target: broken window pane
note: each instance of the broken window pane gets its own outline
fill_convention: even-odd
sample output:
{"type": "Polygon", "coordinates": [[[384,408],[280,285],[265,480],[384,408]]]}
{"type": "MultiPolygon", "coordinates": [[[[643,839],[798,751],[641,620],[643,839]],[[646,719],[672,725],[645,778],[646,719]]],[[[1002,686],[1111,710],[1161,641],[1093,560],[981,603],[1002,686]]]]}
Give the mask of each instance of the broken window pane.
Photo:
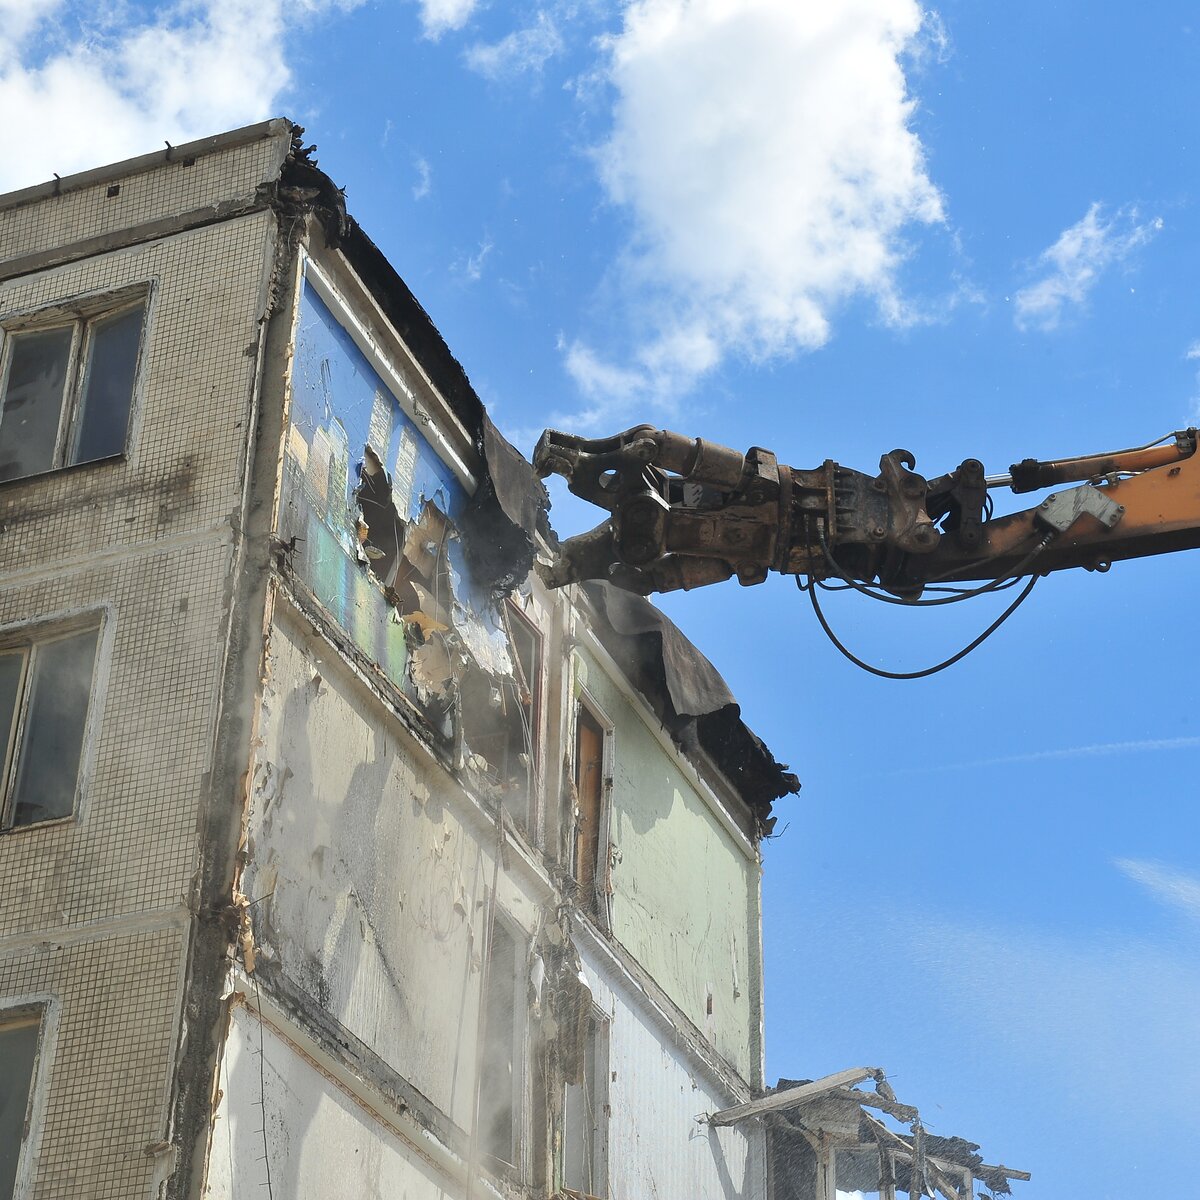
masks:
{"type": "Polygon", "coordinates": [[[95,320],[90,324],[88,358],[79,410],[75,419],[74,450],[70,458],[71,463],[86,462],[121,454],[125,448],[145,307],[141,304],[122,312],[95,320]]]}
{"type": "Polygon", "coordinates": [[[11,333],[11,352],[0,417],[0,480],[12,479],[53,469],[65,391],[74,327],[67,326],[46,330],[11,333]]]}
{"type": "Polygon", "coordinates": [[[518,996],[522,991],[518,975],[520,964],[517,940],[500,921],[495,921],[493,930],[488,963],[487,991],[484,998],[486,1027],[479,1100],[479,1142],[485,1153],[498,1163],[514,1169],[517,1163],[520,1120],[520,1101],[521,1027],[518,996]]]}
{"type": "Polygon", "coordinates": [[[36,1013],[6,1019],[0,1016],[0,1200],[11,1200],[14,1194],[16,1173],[24,1134],[37,1048],[40,1020],[36,1013]]]}
{"type": "Polygon", "coordinates": [[[835,1200],[879,1200],[882,1186],[882,1176],[879,1150],[875,1147],[858,1147],[850,1149],[837,1149],[835,1157],[835,1200]]]}
{"type": "Polygon", "coordinates": [[[33,645],[24,699],[24,716],[17,755],[17,768],[10,805],[10,825],[19,826],[66,816],[73,811],[88,705],[92,684],[98,629],[93,629],[33,645]]]}

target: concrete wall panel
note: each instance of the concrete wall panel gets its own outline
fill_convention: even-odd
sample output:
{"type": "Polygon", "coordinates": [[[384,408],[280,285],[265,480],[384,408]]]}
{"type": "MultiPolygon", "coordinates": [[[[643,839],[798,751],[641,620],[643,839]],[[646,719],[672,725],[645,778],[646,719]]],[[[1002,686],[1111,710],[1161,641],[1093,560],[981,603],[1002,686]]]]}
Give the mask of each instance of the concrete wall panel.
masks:
{"type": "Polygon", "coordinates": [[[444,1200],[462,1194],[414,1147],[259,1020],[245,1005],[236,1007],[225,1046],[220,1079],[221,1097],[213,1128],[205,1200],[234,1200],[271,1195],[290,1200],[384,1200],[444,1200]]]}
{"type": "MultiPolygon", "coordinates": [[[[276,966],[291,986],[300,988],[464,1129],[469,1128],[486,900],[493,880],[495,832],[481,820],[471,821],[472,806],[456,781],[410,738],[367,687],[355,679],[330,646],[309,640],[294,617],[281,615],[272,626],[261,738],[253,770],[253,799],[245,889],[255,904],[255,930],[268,971],[276,966]]],[[[536,901],[502,870],[497,878],[502,907],[519,927],[533,929],[536,901]]]]}
{"type": "Polygon", "coordinates": [[[9,482],[0,485],[0,568],[10,573],[44,564],[86,561],[119,547],[213,529],[236,512],[241,495],[261,317],[266,307],[276,228],[273,214],[261,213],[104,255],[0,285],[0,320],[86,295],[92,296],[147,283],[150,295],[126,456],[9,482]]]}
{"type": "Polygon", "coordinates": [[[0,946],[0,1010],[33,1001],[46,1004],[33,1098],[33,1116],[18,1177],[17,1195],[27,1200],[152,1200],[159,1171],[172,1161],[165,1145],[172,1057],[178,1027],[185,931],[181,920],[93,934],[85,940],[0,946]]]}

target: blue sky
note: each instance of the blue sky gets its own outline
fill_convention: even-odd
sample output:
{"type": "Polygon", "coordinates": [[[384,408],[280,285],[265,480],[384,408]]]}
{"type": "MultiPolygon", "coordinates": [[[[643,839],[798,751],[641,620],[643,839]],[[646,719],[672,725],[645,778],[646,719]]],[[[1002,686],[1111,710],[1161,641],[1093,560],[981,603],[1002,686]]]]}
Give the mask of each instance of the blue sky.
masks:
{"type": "MultiPolygon", "coordinates": [[[[203,0],[183,8],[0,1],[0,109],[26,115],[0,129],[0,187],[14,187],[274,114],[302,121],[354,212],[425,304],[502,426],[527,451],[544,424],[604,434],[647,420],[737,446],[766,445],[796,467],[832,459],[870,471],[881,453],[905,445],[935,475],[973,454],[995,472],[1015,461],[1136,445],[1197,420],[1200,393],[1199,20],[1190,4],[947,1],[923,10],[912,0],[697,0],[363,3],[203,0]]],[[[1020,1195],[1070,1200],[1181,1191],[1198,1132],[1190,1073],[1200,1054],[1200,826],[1191,772],[1200,744],[1193,659],[1198,558],[1181,555],[1044,580],[1010,624],[957,668],[927,681],[894,684],[859,673],[830,649],[790,580],[745,590],[732,583],[663,602],[727,677],[752,724],[800,774],[805,791],[780,807],[782,835],[766,849],[768,1075],[810,1076],[857,1064],[886,1066],[901,1098],[920,1105],[932,1129],[982,1141],[986,1155],[1035,1172],[1020,1195]]],[[[842,595],[828,603],[834,625],[861,655],[902,670],[943,658],[986,624],[995,604],[901,613],[842,595]]],[[[555,524],[573,534],[598,518],[560,502],[555,524]]]]}

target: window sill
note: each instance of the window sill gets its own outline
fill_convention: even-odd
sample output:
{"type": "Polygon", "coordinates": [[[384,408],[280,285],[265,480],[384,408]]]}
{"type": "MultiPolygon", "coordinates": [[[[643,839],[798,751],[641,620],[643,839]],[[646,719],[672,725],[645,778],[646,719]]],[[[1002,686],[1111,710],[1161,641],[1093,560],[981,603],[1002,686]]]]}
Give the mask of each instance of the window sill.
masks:
{"type": "Polygon", "coordinates": [[[50,477],[54,477],[115,463],[125,463],[129,460],[126,450],[118,454],[57,467],[53,467],[27,474],[0,479],[0,489],[50,477]]]}
{"type": "Polygon", "coordinates": [[[0,838],[11,837],[49,828],[77,824],[77,816],[74,812],[61,817],[50,818],[30,823],[0,828],[0,838]]]}

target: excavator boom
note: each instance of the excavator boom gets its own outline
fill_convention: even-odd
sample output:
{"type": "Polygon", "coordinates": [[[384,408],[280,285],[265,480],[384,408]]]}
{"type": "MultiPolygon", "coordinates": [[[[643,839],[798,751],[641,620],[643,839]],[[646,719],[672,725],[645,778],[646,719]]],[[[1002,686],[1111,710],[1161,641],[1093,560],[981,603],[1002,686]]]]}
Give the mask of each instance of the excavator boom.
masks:
{"type": "Polygon", "coordinates": [[[608,511],[608,518],[590,532],[565,540],[555,561],[540,568],[550,586],[600,578],[640,594],[688,589],[737,577],[744,586],[762,582],[770,571],[821,581],[831,578],[878,584],[897,596],[916,596],[933,583],[975,580],[1002,580],[1074,567],[1103,571],[1115,560],[1200,547],[1200,459],[1194,427],[1136,449],[1051,461],[1024,460],[1000,476],[987,476],[979,459],[967,459],[951,472],[931,479],[916,473],[914,456],[902,449],[882,455],[878,474],[871,475],[827,461],[812,469],[789,468],[762,447],[741,452],[644,424],[610,438],[586,439],[552,430],[544,432],[533,454],[540,475],[560,474],[572,492],[608,511]],[[992,518],[990,492],[1001,486],[1018,493],[1053,487],[1057,489],[1033,508],[992,518]]]}

